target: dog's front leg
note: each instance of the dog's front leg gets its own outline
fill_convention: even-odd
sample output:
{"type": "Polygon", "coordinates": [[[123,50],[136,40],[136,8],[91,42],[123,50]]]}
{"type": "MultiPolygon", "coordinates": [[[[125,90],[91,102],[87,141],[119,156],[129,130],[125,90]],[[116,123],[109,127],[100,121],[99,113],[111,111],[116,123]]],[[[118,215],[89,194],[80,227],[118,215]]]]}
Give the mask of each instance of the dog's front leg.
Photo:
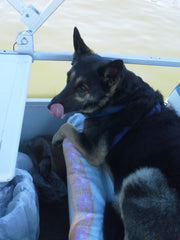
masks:
{"type": "Polygon", "coordinates": [[[70,124],[68,123],[64,123],[66,124],[63,124],[55,134],[53,137],[52,142],[52,144],[56,144],[63,141],[65,139],[63,138],[67,138],[69,139],[73,142],[75,142],[71,139],[74,139],[75,136],[78,135],[79,132],[70,124]]]}
{"type": "Polygon", "coordinates": [[[68,138],[73,144],[76,149],[84,156],[91,165],[98,166],[104,162],[105,155],[106,153],[101,149],[101,151],[98,150],[98,146],[92,142],[90,140],[82,131],[82,133],[76,130],[71,124],[67,123],[63,124],[53,137],[52,143],[55,144],[59,142],[62,142],[64,138],[68,138]]]}

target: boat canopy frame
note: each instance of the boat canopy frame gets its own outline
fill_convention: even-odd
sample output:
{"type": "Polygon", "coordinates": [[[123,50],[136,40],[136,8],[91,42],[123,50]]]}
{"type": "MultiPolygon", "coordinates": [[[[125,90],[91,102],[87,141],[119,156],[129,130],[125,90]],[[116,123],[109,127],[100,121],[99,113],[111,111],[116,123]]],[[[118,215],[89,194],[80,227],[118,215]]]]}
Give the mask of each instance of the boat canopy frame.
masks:
{"type": "MultiPolygon", "coordinates": [[[[6,0],[21,14],[21,20],[26,26],[25,30],[17,34],[16,42],[17,46],[17,51],[0,50],[0,54],[17,55],[22,54],[26,54],[31,55],[33,60],[50,61],[72,61],[72,57],[73,53],[69,52],[54,52],[34,51],[33,40],[33,35],[41,26],[54,12],[65,0],[52,0],[43,8],[40,13],[33,5],[27,5],[21,0],[6,0]]],[[[136,56],[130,55],[108,54],[98,54],[103,57],[114,60],[117,59],[121,59],[127,64],[153,65],[158,66],[180,67],[180,59],[174,58],[155,57],[149,56],[136,56]]]]}

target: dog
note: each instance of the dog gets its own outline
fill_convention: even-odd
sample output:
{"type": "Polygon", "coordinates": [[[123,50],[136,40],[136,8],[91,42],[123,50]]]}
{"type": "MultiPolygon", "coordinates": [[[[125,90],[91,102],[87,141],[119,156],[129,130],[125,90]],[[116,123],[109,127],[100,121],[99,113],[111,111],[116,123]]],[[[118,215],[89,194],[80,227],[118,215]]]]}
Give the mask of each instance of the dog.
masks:
{"type": "Polygon", "coordinates": [[[63,91],[53,98],[48,107],[52,115],[56,117],[63,118],[64,114],[71,112],[80,112],[86,116],[82,133],[78,132],[73,126],[67,123],[62,125],[53,138],[53,144],[62,142],[64,138],[67,138],[73,143],[75,148],[86,158],[88,162],[94,166],[106,166],[113,181],[115,199],[112,203],[107,202],[104,212],[104,239],[147,240],[180,240],[180,234],[180,120],[175,111],[165,106],[163,98],[159,91],[155,91],[138,76],[134,73],[128,70],[122,60],[113,60],[102,57],[92,51],[84,42],[77,28],[74,28],[74,53],[71,68],[67,74],[67,84],[63,91]]]}

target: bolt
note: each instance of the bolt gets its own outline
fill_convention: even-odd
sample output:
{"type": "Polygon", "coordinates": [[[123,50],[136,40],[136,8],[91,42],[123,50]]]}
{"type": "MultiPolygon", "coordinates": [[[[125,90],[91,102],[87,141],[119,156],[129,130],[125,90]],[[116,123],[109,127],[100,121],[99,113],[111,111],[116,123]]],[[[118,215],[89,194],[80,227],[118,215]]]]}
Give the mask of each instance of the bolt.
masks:
{"type": "Polygon", "coordinates": [[[28,42],[27,38],[23,37],[21,41],[21,45],[27,45],[28,43],[28,42]]]}

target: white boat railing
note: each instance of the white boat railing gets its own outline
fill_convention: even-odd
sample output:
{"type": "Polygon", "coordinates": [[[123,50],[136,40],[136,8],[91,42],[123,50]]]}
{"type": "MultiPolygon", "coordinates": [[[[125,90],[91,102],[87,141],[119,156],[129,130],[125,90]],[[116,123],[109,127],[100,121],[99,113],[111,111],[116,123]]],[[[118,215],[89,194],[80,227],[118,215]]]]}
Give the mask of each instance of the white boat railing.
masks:
{"type": "MultiPolygon", "coordinates": [[[[169,58],[161,57],[141,56],[129,55],[111,54],[98,54],[101,56],[110,60],[121,59],[127,64],[148,65],[160,66],[175,67],[180,67],[180,58],[169,58]]],[[[33,60],[46,61],[72,61],[73,56],[73,52],[59,52],[33,51],[30,55],[32,56],[33,60]]],[[[11,55],[30,54],[28,53],[21,53],[18,51],[14,51],[0,50],[0,54],[11,55]]]]}

